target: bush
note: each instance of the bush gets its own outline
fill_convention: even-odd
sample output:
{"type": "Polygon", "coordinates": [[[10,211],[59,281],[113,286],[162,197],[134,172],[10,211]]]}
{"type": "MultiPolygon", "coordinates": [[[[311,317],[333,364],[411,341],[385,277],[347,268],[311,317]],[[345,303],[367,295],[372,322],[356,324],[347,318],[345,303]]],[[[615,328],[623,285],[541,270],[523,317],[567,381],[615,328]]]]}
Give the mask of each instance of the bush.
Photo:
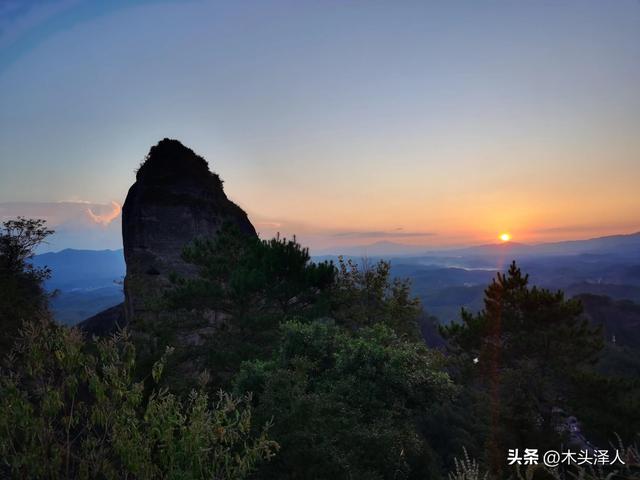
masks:
{"type": "MultiPolygon", "coordinates": [[[[221,391],[213,402],[205,394],[194,390],[184,401],[163,388],[145,389],[144,382],[132,378],[136,360],[135,350],[126,332],[121,332],[110,338],[87,343],[79,331],[57,326],[45,319],[24,325],[19,340],[0,376],[0,455],[4,471],[15,478],[84,479],[102,478],[177,479],[241,479],[246,477],[258,463],[271,457],[278,445],[267,438],[266,427],[251,435],[251,411],[247,397],[237,398],[221,391]]],[[[155,364],[147,383],[158,383],[169,351],[155,364]]]]}
{"type": "Polygon", "coordinates": [[[343,328],[322,322],[304,323],[294,321],[283,324],[280,345],[270,361],[247,362],[237,377],[237,391],[255,390],[258,418],[274,419],[273,436],[282,446],[282,451],[273,463],[260,471],[260,478],[369,479],[405,479],[413,472],[433,471],[438,461],[430,461],[432,452],[417,431],[418,422],[435,405],[448,399],[453,390],[449,378],[442,370],[439,356],[421,344],[405,341],[384,325],[361,329],[357,335],[352,335],[343,328]]]}

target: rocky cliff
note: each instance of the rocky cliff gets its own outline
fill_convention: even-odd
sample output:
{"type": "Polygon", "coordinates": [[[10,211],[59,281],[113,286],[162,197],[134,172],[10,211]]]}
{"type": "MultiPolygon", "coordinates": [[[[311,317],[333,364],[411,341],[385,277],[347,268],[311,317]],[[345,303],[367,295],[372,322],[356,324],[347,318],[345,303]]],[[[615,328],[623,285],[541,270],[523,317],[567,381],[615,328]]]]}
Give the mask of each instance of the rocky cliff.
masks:
{"type": "Polygon", "coordinates": [[[135,183],[131,186],[122,210],[122,228],[124,252],[127,269],[125,281],[125,315],[128,322],[149,312],[149,306],[170,284],[169,276],[173,273],[187,277],[194,273],[193,267],[182,260],[181,255],[184,246],[198,237],[213,237],[225,222],[235,223],[246,235],[256,235],[256,231],[243,210],[226,197],[220,177],[210,171],[206,161],[176,140],[164,139],[150,149],[149,153],[137,172],[135,183]]]}

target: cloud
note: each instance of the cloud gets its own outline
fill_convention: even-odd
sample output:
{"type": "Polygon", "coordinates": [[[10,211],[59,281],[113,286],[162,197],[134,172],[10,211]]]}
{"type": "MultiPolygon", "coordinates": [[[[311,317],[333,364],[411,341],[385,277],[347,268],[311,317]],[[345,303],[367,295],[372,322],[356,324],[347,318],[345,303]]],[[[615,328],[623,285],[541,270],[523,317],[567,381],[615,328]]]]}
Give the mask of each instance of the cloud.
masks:
{"type": "Polygon", "coordinates": [[[19,216],[44,219],[49,227],[56,231],[47,245],[43,246],[42,251],[54,251],[66,248],[91,249],[116,249],[122,247],[121,226],[121,207],[119,203],[113,202],[106,204],[90,203],[77,199],[71,201],[57,202],[14,202],[0,203],[0,222],[19,216]]]}
{"type": "Polygon", "coordinates": [[[264,221],[258,221],[253,225],[256,227],[276,228],[280,228],[284,225],[280,222],[264,221]]]}
{"type": "Polygon", "coordinates": [[[344,231],[333,233],[331,236],[339,238],[398,238],[421,237],[434,236],[438,234],[431,232],[425,232],[405,231],[400,228],[392,231],[344,231]]]}
{"type": "Polygon", "coordinates": [[[291,238],[295,236],[300,243],[314,251],[318,252],[331,247],[340,246],[357,245],[387,240],[410,244],[431,244],[434,238],[441,238],[439,233],[426,231],[406,230],[402,227],[383,229],[357,230],[346,227],[330,227],[311,224],[305,222],[278,217],[264,216],[257,212],[248,211],[249,217],[262,239],[270,238],[278,234],[282,237],[291,238]]]}
{"type": "Polygon", "coordinates": [[[112,200],[111,204],[112,210],[108,212],[102,214],[98,214],[94,213],[91,207],[87,207],[86,211],[89,216],[91,220],[98,224],[105,226],[109,225],[112,221],[119,217],[122,210],[122,206],[118,203],[112,200]]]}
{"type": "Polygon", "coordinates": [[[608,231],[625,231],[638,226],[637,224],[621,223],[614,224],[584,225],[578,225],[556,226],[536,229],[531,233],[540,234],[566,234],[589,233],[597,233],[601,234],[608,231]]]}
{"type": "Polygon", "coordinates": [[[86,200],[81,199],[77,196],[73,196],[68,199],[56,202],[59,203],[67,203],[86,204],[92,204],[93,202],[86,200]]]}

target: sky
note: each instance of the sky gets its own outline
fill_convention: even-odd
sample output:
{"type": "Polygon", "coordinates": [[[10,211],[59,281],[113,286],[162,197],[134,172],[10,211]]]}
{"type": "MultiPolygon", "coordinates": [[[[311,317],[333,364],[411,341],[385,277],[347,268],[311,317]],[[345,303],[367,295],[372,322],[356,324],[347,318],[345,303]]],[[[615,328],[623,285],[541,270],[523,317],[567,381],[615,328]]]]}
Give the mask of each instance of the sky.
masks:
{"type": "Polygon", "coordinates": [[[640,231],[640,0],[593,1],[402,1],[352,0],[161,1],[5,0],[0,2],[0,220],[20,214],[45,217],[60,232],[54,248],[119,248],[120,209],[136,170],[151,146],[164,137],[176,138],[207,159],[224,180],[227,195],[245,209],[263,237],[294,234],[314,252],[384,241],[439,247],[496,242],[501,233],[509,232],[515,242],[534,243],[640,231]]]}

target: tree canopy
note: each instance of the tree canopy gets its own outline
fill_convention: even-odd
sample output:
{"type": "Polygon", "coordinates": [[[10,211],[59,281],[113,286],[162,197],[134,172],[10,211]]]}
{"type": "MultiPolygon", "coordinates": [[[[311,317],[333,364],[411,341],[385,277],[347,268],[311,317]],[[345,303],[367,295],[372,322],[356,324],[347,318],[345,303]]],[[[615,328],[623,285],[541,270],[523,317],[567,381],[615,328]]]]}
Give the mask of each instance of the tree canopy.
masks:
{"type": "Polygon", "coordinates": [[[0,327],[4,333],[0,337],[0,351],[8,351],[12,344],[23,321],[32,319],[47,307],[47,296],[43,288],[43,282],[50,277],[51,271],[47,268],[37,268],[28,262],[35,253],[35,249],[45,241],[47,237],[55,232],[47,227],[44,220],[19,217],[14,219],[3,222],[0,231],[0,327]]]}
{"type": "Polygon", "coordinates": [[[463,310],[461,322],[442,327],[443,335],[448,339],[450,351],[454,354],[460,376],[468,382],[474,382],[487,391],[491,400],[491,442],[489,446],[494,470],[504,463],[504,453],[507,448],[521,448],[533,444],[543,446],[556,443],[558,420],[554,415],[560,409],[564,409],[578,375],[584,368],[594,363],[603,345],[602,334],[599,328],[593,327],[581,316],[582,308],[579,301],[565,299],[563,293],[529,286],[529,280],[513,262],[505,274],[499,273],[485,291],[484,309],[475,314],[463,310]]]}

